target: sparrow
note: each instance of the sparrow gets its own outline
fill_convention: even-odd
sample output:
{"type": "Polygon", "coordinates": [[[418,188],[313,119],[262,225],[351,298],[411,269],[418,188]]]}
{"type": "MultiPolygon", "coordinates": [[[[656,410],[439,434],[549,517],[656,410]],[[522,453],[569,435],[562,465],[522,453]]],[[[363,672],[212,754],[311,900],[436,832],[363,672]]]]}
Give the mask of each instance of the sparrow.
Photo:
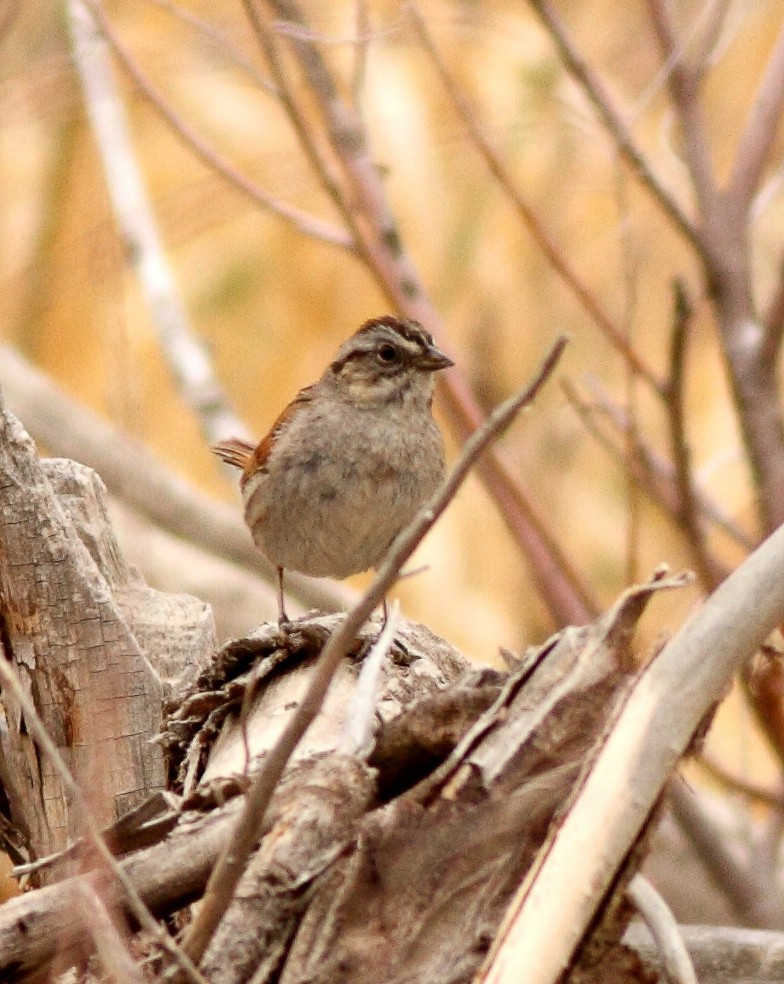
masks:
{"type": "Polygon", "coordinates": [[[392,542],[441,483],[445,467],[442,435],[431,413],[435,373],[454,364],[435,344],[431,335],[416,321],[386,315],[368,320],[342,345],[317,382],[302,389],[278,417],[258,446],[234,437],[211,447],[219,459],[241,470],[240,483],[245,519],[256,547],[276,569],[279,623],[288,623],[284,599],[284,570],[317,577],[342,578],[378,566],[392,542]]]}

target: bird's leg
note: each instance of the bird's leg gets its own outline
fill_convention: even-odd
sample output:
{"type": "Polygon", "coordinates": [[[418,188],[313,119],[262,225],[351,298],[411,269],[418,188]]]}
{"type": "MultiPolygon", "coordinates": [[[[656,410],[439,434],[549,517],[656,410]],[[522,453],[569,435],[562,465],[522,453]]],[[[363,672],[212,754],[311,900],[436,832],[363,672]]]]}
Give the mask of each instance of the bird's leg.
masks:
{"type": "Polygon", "coordinates": [[[384,595],[382,603],[382,616],[383,614],[382,623],[382,631],[385,626],[388,620],[388,605],[386,595],[384,595]]]}
{"type": "Polygon", "coordinates": [[[277,578],[277,595],[279,616],[278,621],[279,626],[289,625],[290,621],[285,610],[284,583],[284,567],[276,566],[277,578]]]}

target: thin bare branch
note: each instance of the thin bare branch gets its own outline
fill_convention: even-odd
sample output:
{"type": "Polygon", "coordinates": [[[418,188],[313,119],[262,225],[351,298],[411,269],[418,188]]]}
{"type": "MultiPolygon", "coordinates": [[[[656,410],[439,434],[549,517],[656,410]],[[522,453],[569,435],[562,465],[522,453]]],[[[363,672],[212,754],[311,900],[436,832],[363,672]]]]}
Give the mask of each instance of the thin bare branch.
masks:
{"type": "Polygon", "coordinates": [[[382,664],[394,641],[395,632],[400,616],[399,602],[395,600],[390,609],[381,632],[364,660],[345,718],[344,732],[339,750],[341,754],[367,756],[367,750],[372,740],[373,724],[376,714],[376,701],[382,664]]]}
{"type": "Polygon", "coordinates": [[[784,27],[782,27],[761,80],[737,147],[734,166],[728,183],[727,194],[735,201],[737,209],[743,212],[749,208],[761,178],[777,133],[784,105],[784,27]]]}
{"type": "Polygon", "coordinates": [[[654,170],[651,163],[635,140],[608,90],[590,64],[582,55],[570,36],[564,24],[549,0],[530,0],[531,6],[546,28],[557,48],[567,70],[588,96],[625,159],[631,164],[643,185],[649,190],[664,212],[683,235],[698,251],[703,250],[698,229],[654,170]]]}
{"type": "Polygon", "coordinates": [[[368,0],[355,0],[355,22],[356,38],[354,46],[354,59],[352,68],[351,87],[355,110],[360,117],[362,116],[362,98],[366,79],[369,48],[371,33],[371,25],[368,4],[368,0]]]}
{"type": "Polygon", "coordinates": [[[778,359],[784,334],[784,258],[779,263],[778,280],[773,293],[769,301],[763,320],[765,336],[763,346],[763,357],[767,362],[775,364],[778,359]]]}
{"type": "Polygon", "coordinates": [[[292,753],[319,711],[331,681],[357,632],[396,580],[403,565],[454,496],[474,463],[494,439],[504,430],[523,407],[529,405],[554,370],[566,344],[566,339],[562,337],[555,343],[532,382],[496,409],[466,444],[452,469],[438,491],[394,541],[368,589],[324,647],[310,681],[307,691],[254,780],[231,838],[212,873],[199,911],[186,933],[184,945],[186,951],[196,963],[201,959],[232,898],[254,844],[258,838],[270,800],[292,753]]]}
{"type": "Polygon", "coordinates": [[[710,777],[726,788],[728,792],[739,795],[751,801],[756,802],[784,814],[784,795],[776,793],[762,787],[757,784],[733,774],[720,763],[703,752],[696,761],[707,772],[710,777]]]}
{"type": "Polygon", "coordinates": [[[172,0],[147,0],[151,3],[165,11],[177,20],[185,24],[194,31],[226,59],[229,64],[238,68],[263,91],[272,97],[277,98],[278,93],[274,83],[260,72],[257,68],[228,37],[221,32],[212,21],[201,17],[172,0]]]}
{"type": "MultiPolygon", "coordinates": [[[[664,58],[670,65],[668,83],[679,122],[685,155],[701,214],[708,215],[715,206],[717,191],[707,135],[707,126],[699,99],[699,74],[686,62],[683,47],[675,34],[668,0],[647,0],[649,12],[664,58]]],[[[695,244],[700,252],[704,253],[702,237],[695,244]]]]}
{"type": "Polygon", "coordinates": [[[227,395],[216,377],[212,363],[190,324],[163,247],[143,177],[137,161],[109,52],[89,6],[81,0],[66,0],[74,62],[79,74],[92,129],[98,144],[111,201],[129,261],[133,266],[151,315],[164,356],[181,395],[194,414],[207,439],[214,442],[229,433],[245,433],[244,426],[232,409],[227,395]]]}
{"type": "MultiPolygon", "coordinates": [[[[784,937],[781,933],[722,926],[681,926],[680,931],[683,936],[700,982],[704,984],[774,984],[779,984],[784,978],[784,937]]],[[[658,972],[660,964],[656,947],[641,924],[633,923],[622,940],[638,953],[646,966],[658,972]]]]}
{"type": "Polygon", "coordinates": [[[689,328],[693,313],[684,284],[676,280],[674,287],[674,313],[670,352],[670,374],[667,388],[669,397],[666,403],[675,473],[675,483],[678,500],[678,525],[689,545],[694,565],[702,583],[707,591],[714,589],[725,575],[707,548],[705,533],[695,492],[691,464],[691,456],[685,431],[684,391],[686,376],[686,350],[689,328]]]}
{"type": "Polygon", "coordinates": [[[113,984],[145,984],[144,976],[128,949],[127,943],[118,930],[103,900],[90,882],[84,880],[75,882],[76,905],[78,913],[84,920],[86,929],[94,941],[99,960],[108,979],[113,984]]]}
{"type": "Polygon", "coordinates": [[[678,925],[668,905],[659,893],[647,879],[638,873],[632,879],[626,891],[628,897],[646,924],[657,946],[668,984],[697,984],[697,979],[693,965],[678,925]]]}
{"type": "Polygon", "coordinates": [[[597,295],[580,276],[551,236],[531,205],[526,201],[480,123],[476,113],[447,67],[416,4],[409,0],[407,7],[409,16],[423,47],[430,59],[456,112],[462,120],[474,145],[484,160],[489,170],[513,205],[518,215],[550,265],[574,294],[591,318],[634,373],[642,377],[659,395],[663,395],[664,384],[628,342],[622,329],[605,309],[597,295]]]}
{"type": "Polygon", "coordinates": [[[726,836],[719,830],[697,795],[679,778],[669,786],[668,799],[675,820],[692,845],[697,856],[714,883],[718,886],[739,920],[745,924],[773,928],[781,925],[782,909],[780,894],[775,886],[777,881],[774,869],[761,870],[742,862],[727,842],[726,836]]]}
{"type": "Polygon", "coordinates": [[[242,0],[246,14],[267,60],[277,87],[279,99],[295,132],[306,157],[326,192],[337,208],[348,230],[352,249],[365,259],[366,247],[362,237],[341,176],[314,137],[312,124],[308,119],[298,94],[296,85],[291,80],[280,52],[277,39],[268,18],[259,11],[256,0],[242,0]]]}
{"type": "Polygon", "coordinates": [[[79,0],[88,6],[104,37],[127,74],[133,81],[139,92],[167,123],[173,133],[208,167],[266,211],[282,219],[300,233],[308,237],[351,252],[354,248],[353,240],[342,230],[320,219],[291,206],[268,194],[224,158],[186,122],[171,106],[151,83],[113,27],[96,0],[79,0]]]}

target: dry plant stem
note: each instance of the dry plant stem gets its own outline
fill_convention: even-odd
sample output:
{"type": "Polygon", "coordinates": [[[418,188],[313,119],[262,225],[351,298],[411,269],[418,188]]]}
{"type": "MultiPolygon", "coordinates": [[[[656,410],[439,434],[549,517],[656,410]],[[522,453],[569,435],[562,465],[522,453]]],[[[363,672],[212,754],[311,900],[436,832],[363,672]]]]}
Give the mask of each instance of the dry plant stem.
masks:
{"type": "Polygon", "coordinates": [[[619,869],[643,827],[670,776],[707,712],[727,691],[736,672],[784,618],[784,530],[777,530],[719,586],[642,674],[610,729],[599,753],[575,788],[575,797],[558,830],[552,832],[510,906],[485,967],[477,980],[507,984],[524,976],[527,984],[554,984],[568,965],[619,869]]]}
{"type": "Polygon", "coordinates": [[[417,5],[409,0],[407,7],[409,15],[423,48],[427,52],[453,106],[465,125],[471,139],[493,176],[509,199],[547,261],[573,293],[586,311],[633,372],[645,380],[651,388],[661,396],[665,394],[665,385],[631,346],[622,329],[607,312],[594,292],[571,265],[564,253],[550,235],[539,217],[523,196],[481,125],[474,110],[447,67],[430,33],[417,5]]]}
{"type": "Polygon", "coordinates": [[[556,342],[532,382],[521,391],[498,407],[466,444],[453,468],[438,491],[394,541],[370,586],[326,644],[315,667],[308,689],[276,744],[268,754],[250,790],[229,842],[213,870],[197,915],[185,934],[184,947],[186,952],[196,963],[200,961],[232,898],[251,851],[258,838],[270,800],[292,753],[318,713],[333,677],[360,628],[394,583],[403,565],[454,496],[475,461],[523,407],[531,402],[554,369],[567,342],[562,336],[556,342]]]}
{"type": "Polygon", "coordinates": [[[753,196],[759,184],[777,133],[777,129],[784,106],[784,27],[776,41],[739,140],[735,157],[735,164],[728,183],[727,194],[735,202],[737,209],[746,211],[750,207],[753,196]]]}
{"type": "MultiPolygon", "coordinates": [[[[287,21],[293,49],[308,88],[318,106],[326,137],[348,183],[348,190],[327,166],[311,132],[312,125],[301,112],[280,58],[271,24],[253,0],[243,0],[252,24],[267,55],[284,104],[305,151],[355,237],[359,254],[393,307],[403,315],[422,322],[438,339],[445,337],[441,319],[424,292],[413,261],[406,251],[388,205],[381,175],[367,148],[365,131],[360,119],[343,100],[299,9],[291,0],[271,0],[266,4],[287,21]]],[[[540,513],[499,455],[492,448],[479,465],[480,475],[532,569],[539,590],[556,624],[579,624],[590,620],[598,611],[598,606],[540,513]]],[[[439,385],[448,420],[459,441],[464,441],[482,424],[483,414],[464,378],[455,369],[439,385]]]]}
{"type": "MultiPolygon", "coordinates": [[[[770,342],[754,308],[748,239],[748,208],[764,167],[784,104],[784,30],[777,41],[742,135],[738,153],[748,153],[750,160],[737,159],[728,188],[719,192],[711,165],[706,126],[699,99],[698,78],[682,57],[675,59],[669,78],[670,90],[682,133],[685,153],[701,215],[702,256],[707,280],[711,287],[725,362],[728,369],[747,456],[759,492],[758,499],[762,528],[769,532],[784,523],[784,427],[775,362],[767,357],[770,342]]],[[[750,701],[780,760],[784,760],[784,713],[781,702],[781,673],[773,666],[767,674],[760,674],[750,701]]],[[[649,13],[664,56],[669,59],[679,49],[667,0],[648,0],[649,13]]]]}
{"type": "Polygon", "coordinates": [[[657,945],[669,984],[698,984],[693,965],[678,925],[667,903],[646,878],[638,873],[632,879],[626,891],[627,896],[633,904],[644,921],[657,945]]]}
{"type": "Polygon", "coordinates": [[[356,38],[354,46],[354,60],[352,68],[351,87],[352,96],[356,113],[361,117],[362,113],[361,106],[367,71],[368,52],[371,33],[371,26],[368,0],[355,0],[355,26],[356,38]]]}
{"type": "MultiPolygon", "coordinates": [[[[109,423],[81,406],[13,349],[0,345],[0,382],[8,404],[25,424],[36,441],[45,445],[52,454],[83,462],[96,471],[114,495],[160,528],[197,546],[212,555],[223,558],[260,576],[269,584],[275,583],[274,569],[262,561],[236,508],[209,499],[167,468],[157,457],[109,423]]],[[[339,610],[351,603],[355,595],[338,584],[290,575],[286,582],[290,596],[304,605],[327,610],[339,610]]]]}
{"type": "Polygon", "coordinates": [[[725,575],[707,548],[704,530],[695,494],[689,449],[685,431],[684,391],[686,375],[686,350],[692,311],[683,284],[677,281],[674,286],[675,302],[674,318],[670,349],[670,373],[667,388],[668,398],[666,402],[675,472],[675,481],[679,506],[677,518],[678,524],[690,548],[695,568],[706,591],[711,591],[718,585],[725,575]]]}
{"type": "Polygon", "coordinates": [[[171,17],[188,26],[220,54],[234,67],[240,68],[260,89],[273,98],[277,98],[277,92],[273,83],[259,71],[229,39],[210,21],[197,15],[171,0],[147,0],[168,13],[171,17]]]}
{"type": "Polygon", "coordinates": [[[372,739],[377,697],[382,663],[393,643],[400,616],[399,602],[395,600],[389,610],[381,632],[363,662],[357,682],[346,712],[344,731],[339,750],[340,754],[365,756],[372,739]]]}
{"type": "Polygon", "coordinates": [[[108,49],[92,14],[93,7],[82,0],[66,0],[74,60],[79,73],[91,127],[99,147],[105,178],[127,257],[134,269],[148,306],[161,348],[182,397],[194,413],[204,434],[211,443],[231,433],[245,434],[246,430],[232,409],[201,343],[196,337],[178,293],[163,247],[142,175],[138,165],[108,49]]]}
{"type": "Polygon", "coordinates": [[[23,712],[27,728],[59,777],[71,800],[78,810],[86,838],[104,867],[108,875],[118,882],[130,910],[142,929],[148,933],[180,969],[186,980],[196,984],[208,984],[186,955],[152,915],[125,872],[112,853],[92,815],[87,801],[54,743],[49,736],[34,705],[9,662],[3,657],[0,661],[0,684],[12,692],[23,712]]]}
{"type": "Polygon", "coordinates": [[[93,939],[99,959],[105,973],[112,984],[146,984],[143,975],[130,953],[126,943],[113,921],[102,899],[96,891],[94,886],[86,881],[76,882],[75,888],[77,896],[76,902],[78,910],[84,919],[86,928],[93,939]]]}
{"type": "Polygon", "coordinates": [[[784,334],[784,262],[779,262],[778,284],[768,304],[763,321],[765,334],[763,346],[763,357],[767,362],[776,364],[780,351],[782,338],[784,334]]]}
{"type": "MultiPolygon", "coordinates": [[[[302,211],[268,194],[224,158],[181,117],[150,82],[103,12],[98,0],[79,0],[89,8],[104,37],[127,74],[132,80],[140,93],[171,128],[172,132],[208,167],[266,211],[280,218],[301,234],[351,252],[355,248],[352,239],[342,230],[329,223],[302,211]]],[[[225,430],[219,437],[227,436],[225,430]]]]}
{"type": "Polygon", "coordinates": [[[549,0],[530,0],[530,4],[550,34],[569,73],[587,94],[616,143],[620,152],[632,166],[643,184],[647,187],[664,212],[674,223],[676,227],[698,251],[702,249],[699,232],[677,201],[654,171],[650,162],[637,144],[622,116],[605,86],[569,36],[565,26],[549,0]]]}
{"type": "Polygon", "coordinates": [[[668,83],[680,124],[685,156],[702,217],[706,216],[716,207],[717,191],[710,155],[706,123],[698,95],[700,76],[686,61],[684,53],[675,35],[668,0],[647,0],[649,13],[663,53],[669,64],[668,83]]]}

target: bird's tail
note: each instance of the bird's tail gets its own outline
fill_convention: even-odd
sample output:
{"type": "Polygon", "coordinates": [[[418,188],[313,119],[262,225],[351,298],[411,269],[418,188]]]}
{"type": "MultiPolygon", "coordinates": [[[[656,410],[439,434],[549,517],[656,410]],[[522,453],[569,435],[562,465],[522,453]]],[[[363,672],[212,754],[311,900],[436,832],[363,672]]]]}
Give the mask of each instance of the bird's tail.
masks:
{"type": "Polygon", "coordinates": [[[255,445],[243,439],[237,438],[230,438],[226,440],[211,446],[211,451],[226,463],[243,471],[250,462],[255,450],[255,445]]]}

